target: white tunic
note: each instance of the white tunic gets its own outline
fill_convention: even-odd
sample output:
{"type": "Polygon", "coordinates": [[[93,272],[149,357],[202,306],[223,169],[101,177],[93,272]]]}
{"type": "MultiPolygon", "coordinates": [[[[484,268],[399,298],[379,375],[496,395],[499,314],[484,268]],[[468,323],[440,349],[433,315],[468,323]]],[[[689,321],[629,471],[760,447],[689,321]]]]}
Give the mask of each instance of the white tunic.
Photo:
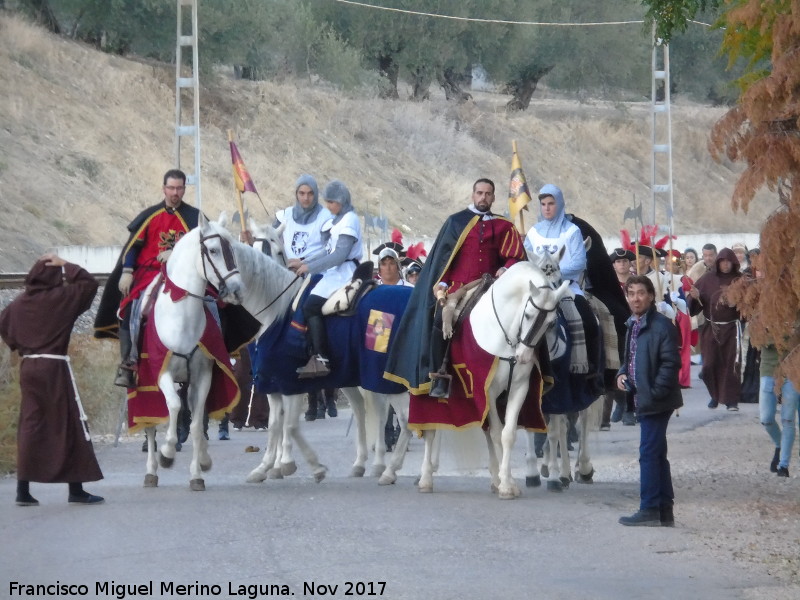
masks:
{"type": "Polygon", "coordinates": [[[558,253],[563,246],[565,248],[565,252],[560,262],[563,277],[571,279],[570,289],[574,294],[584,296],[583,292],[580,286],[580,282],[576,281],[569,277],[570,266],[578,264],[582,261],[585,267],[585,250],[583,257],[577,257],[572,255],[572,250],[573,244],[570,243],[576,234],[580,240],[580,231],[578,227],[572,224],[556,238],[548,238],[543,236],[532,226],[526,237],[525,246],[535,254],[542,256],[547,252],[552,255],[558,253]]]}
{"type": "Polygon", "coordinates": [[[284,225],[283,238],[284,247],[287,258],[303,258],[311,256],[321,251],[323,247],[321,236],[321,230],[325,222],[333,217],[328,209],[323,207],[316,216],[314,220],[306,224],[297,223],[293,217],[293,207],[289,207],[277,213],[276,217],[279,222],[284,225]]]}
{"type": "Polygon", "coordinates": [[[325,248],[328,254],[332,253],[336,246],[340,235],[348,235],[354,237],[356,241],[346,259],[342,264],[330,268],[323,273],[323,278],[315,287],[312,292],[313,295],[329,298],[331,294],[351,281],[354,272],[358,263],[361,259],[363,254],[360,222],[358,216],[353,210],[344,215],[338,223],[333,226],[333,219],[329,219],[322,227],[322,231],[330,230],[330,236],[325,248]]]}

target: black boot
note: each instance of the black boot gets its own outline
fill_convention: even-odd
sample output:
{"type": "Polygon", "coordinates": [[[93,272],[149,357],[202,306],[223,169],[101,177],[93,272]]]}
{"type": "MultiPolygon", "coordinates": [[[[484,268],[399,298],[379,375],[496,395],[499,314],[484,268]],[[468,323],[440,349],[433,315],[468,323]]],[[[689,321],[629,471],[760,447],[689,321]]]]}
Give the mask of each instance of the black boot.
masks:
{"type": "Polygon", "coordinates": [[[335,399],[336,395],[336,389],[324,389],[322,392],[327,409],[328,417],[338,417],[338,412],[335,399]]]}
{"type": "Polygon", "coordinates": [[[659,510],[660,516],[660,520],[661,526],[668,527],[674,527],[675,523],[674,517],[673,506],[662,506],[659,510]]]}
{"type": "Polygon", "coordinates": [[[330,371],[328,359],[327,338],[323,318],[319,315],[309,315],[307,318],[308,333],[310,338],[313,354],[307,364],[297,370],[299,378],[322,377],[328,375],[330,371]]]}
{"type": "Polygon", "coordinates": [[[661,526],[661,517],[659,508],[653,508],[649,509],[641,509],[629,517],[622,517],[618,520],[620,524],[628,526],[661,526]]]}
{"type": "Polygon", "coordinates": [[[29,481],[22,480],[18,480],[17,484],[16,503],[17,506],[38,506],[39,504],[38,500],[31,496],[29,489],[29,481]]]}
{"type": "Polygon", "coordinates": [[[778,446],[775,450],[773,458],[770,464],[770,471],[776,474],[778,470],[778,466],[780,459],[780,449],[778,446]]]}
{"type": "Polygon", "coordinates": [[[118,367],[114,382],[115,386],[130,388],[136,387],[136,379],[135,375],[136,367],[136,363],[130,359],[132,347],[132,340],[130,330],[120,327],[119,330],[119,335],[121,362],[118,367]]]}
{"type": "Polygon", "coordinates": [[[82,483],[72,483],[72,482],[68,484],[69,486],[69,491],[68,502],[72,504],[80,504],[87,505],[102,504],[105,498],[91,494],[83,490],[82,483]]]}
{"type": "Polygon", "coordinates": [[[318,411],[317,404],[318,406],[318,391],[312,391],[307,394],[308,407],[305,413],[305,421],[315,421],[317,417],[318,411]]]}

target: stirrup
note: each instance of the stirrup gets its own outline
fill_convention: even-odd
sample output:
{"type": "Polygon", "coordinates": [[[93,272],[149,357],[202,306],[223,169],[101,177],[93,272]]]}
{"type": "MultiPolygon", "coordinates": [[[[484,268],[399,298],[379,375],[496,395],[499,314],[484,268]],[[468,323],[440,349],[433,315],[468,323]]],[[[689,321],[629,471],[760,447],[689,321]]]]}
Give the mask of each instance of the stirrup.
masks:
{"type": "Polygon", "coordinates": [[[328,365],[328,360],[323,358],[318,355],[312,355],[307,364],[296,370],[299,379],[318,377],[323,377],[331,373],[328,365]]]}
{"type": "Polygon", "coordinates": [[[450,392],[450,384],[453,376],[442,372],[438,372],[436,373],[430,373],[429,376],[432,382],[431,389],[427,396],[438,398],[449,398],[450,392]]]}
{"type": "Polygon", "coordinates": [[[115,386],[130,388],[136,387],[136,378],[135,374],[136,370],[136,363],[129,361],[123,361],[118,367],[114,382],[115,386]]]}

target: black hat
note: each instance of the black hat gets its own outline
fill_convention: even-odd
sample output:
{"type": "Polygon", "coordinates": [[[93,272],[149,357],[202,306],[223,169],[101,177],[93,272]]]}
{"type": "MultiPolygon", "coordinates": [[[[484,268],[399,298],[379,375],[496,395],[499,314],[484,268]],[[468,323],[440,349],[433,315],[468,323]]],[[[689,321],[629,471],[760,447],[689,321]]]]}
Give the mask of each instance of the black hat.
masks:
{"type": "Polygon", "coordinates": [[[378,255],[385,249],[391,249],[396,253],[397,257],[402,259],[405,255],[405,250],[402,243],[396,242],[387,242],[381,244],[372,251],[373,254],[378,255]]]}
{"type": "Polygon", "coordinates": [[[608,256],[612,263],[618,260],[626,259],[631,261],[635,260],[635,254],[629,250],[622,248],[617,248],[608,256]]]}
{"type": "Polygon", "coordinates": [[[410,274],[419,273],[422,269],[422,265],[418,262],[412,260],[408,266],[406,267],[406,271],[407,275],[410,274]]]}
{"type": "Polygon", "coordinates": [[[639,255],[649,257],[652,259],[664,256],[667,253],[659,249],[654,248],[650,246],[643,245],[639,245],[638,250],[639,255]]]}

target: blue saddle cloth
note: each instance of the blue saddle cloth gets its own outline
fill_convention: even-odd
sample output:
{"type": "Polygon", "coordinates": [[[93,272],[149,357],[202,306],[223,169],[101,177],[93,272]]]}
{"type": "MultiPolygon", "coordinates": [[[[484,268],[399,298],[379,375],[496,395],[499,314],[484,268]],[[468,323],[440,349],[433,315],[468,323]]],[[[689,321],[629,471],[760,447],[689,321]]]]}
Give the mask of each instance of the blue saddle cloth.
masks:
{"type": "Polygon", "coordinates": [[[566,340],[566,349],[562,356],[551,360],[552,375],[554,380],[553,387],[542,396],[542,412],[546,414],[564,414],[572,412],[578,412],[586,408],[593,403],[596,398],[592,391],[586,374],[578,374],[570,373],[571,342],[566,326],[566,321],[559,309],[558,314],[558,321],[556,325],[566,340]]]}
{"type": "Polygon", "coordinates": [[[367,293],[359,304],[356,315],[348,317],[333,315],[324,317],[328,338],[331,373],[324,377],[298,379],[296,370],[305,365],[309,358],[305,322],[301,308],[313,286],[308,286],[295,312],[289,310],[285,318],[268,329],[255,344],[255,350],[251,353],[256,390],[263,393],[300,394],[322,389],[360,386],[372,392],[391,394],[405,392],[405,386],[383,378],[388,349],[393,342],[392,331],[396,329],[405,310],[412,287],[383,285],[367,293]]]}

